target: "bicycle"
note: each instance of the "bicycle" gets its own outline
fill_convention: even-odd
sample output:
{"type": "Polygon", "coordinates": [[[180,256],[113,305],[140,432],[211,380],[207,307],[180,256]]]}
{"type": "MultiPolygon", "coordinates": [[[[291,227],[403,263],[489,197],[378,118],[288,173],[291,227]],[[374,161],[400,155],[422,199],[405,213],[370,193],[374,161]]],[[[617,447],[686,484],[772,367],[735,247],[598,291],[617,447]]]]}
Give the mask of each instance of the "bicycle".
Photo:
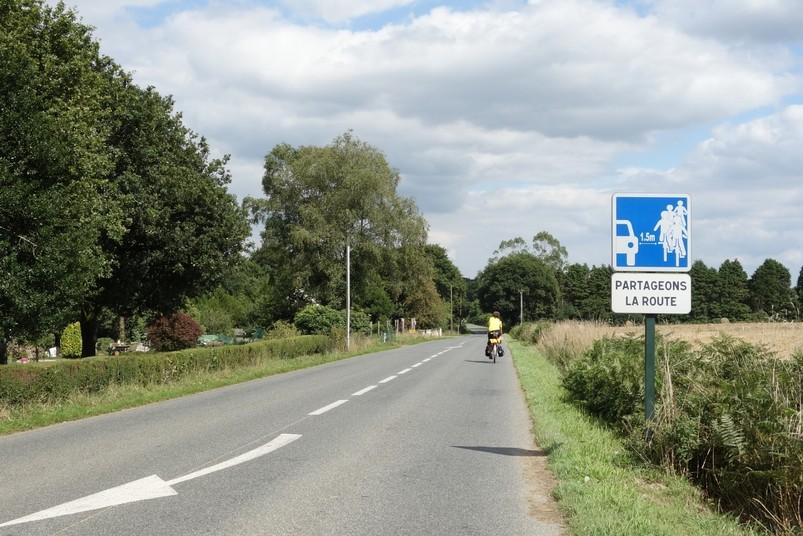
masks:
{"type": "Polygon", "coordinates": [[[500,344],[501,346],[501,334],[498,332],[490,332],[489,335],[488,344],[486,349],[488,352],[487,357],[493,361],[493,363],[496,363],[497,356],[501,356],[502,354],[500,344]]]}

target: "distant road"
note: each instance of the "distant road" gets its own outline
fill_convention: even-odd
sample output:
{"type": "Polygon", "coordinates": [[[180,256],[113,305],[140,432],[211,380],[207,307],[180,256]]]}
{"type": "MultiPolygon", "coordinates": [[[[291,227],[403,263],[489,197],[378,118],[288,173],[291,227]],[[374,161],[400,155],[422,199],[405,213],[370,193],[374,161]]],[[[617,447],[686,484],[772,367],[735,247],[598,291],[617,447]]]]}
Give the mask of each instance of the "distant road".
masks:
{"type": "Polygon", "coordinates": [[[531,491],[546,493],[525,468],[540,452],[533,450],[526,410],[509,356],[492,365],[483,355],[484,337],[463,336],[369,355],[112,414],[0,438],[0,535],[353,535],[558,535],[556,524],[529,516],[531,491]]]}

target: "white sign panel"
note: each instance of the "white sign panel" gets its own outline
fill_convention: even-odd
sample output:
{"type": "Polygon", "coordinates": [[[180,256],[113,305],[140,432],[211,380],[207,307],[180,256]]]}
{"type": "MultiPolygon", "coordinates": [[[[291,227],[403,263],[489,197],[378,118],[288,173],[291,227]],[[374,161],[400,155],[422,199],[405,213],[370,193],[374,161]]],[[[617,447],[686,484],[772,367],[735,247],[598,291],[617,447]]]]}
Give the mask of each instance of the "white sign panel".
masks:
{"type": "Polygon", "coordinates": [[[611,284],[611,297],[612,309],[613,313],[638,314],[688,314],[691,309],[691,277],[687,274],[663,273],[629,273],[613,273],[611,284]]]}

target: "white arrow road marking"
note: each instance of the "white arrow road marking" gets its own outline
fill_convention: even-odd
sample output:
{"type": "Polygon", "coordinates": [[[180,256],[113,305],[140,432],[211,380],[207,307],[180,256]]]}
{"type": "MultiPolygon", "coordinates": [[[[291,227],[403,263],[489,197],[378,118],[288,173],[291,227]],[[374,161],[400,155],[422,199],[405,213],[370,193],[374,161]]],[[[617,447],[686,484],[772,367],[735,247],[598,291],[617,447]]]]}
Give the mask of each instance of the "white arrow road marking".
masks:
{"type": "Polygon", "coordinates": [[[298,434],[280,434],[277,438],[263,445],[229,460],[220,463],[215,465],[172,480],[166,483],[169,485],[173,485],[191,480],[212,473],[247,462],[267,454],[291,443],[302,436],[298,434]]]}
{"type": "Polygon", "coordinates": [[[339,400],[319,409],[312,412],[308,413],[308,415],[313,416],[317,416],[327,412],[345,403],[349,400],[339,400]]]}
{"type": "Polygon", "coordinates": [[[269,443],[224,462],[215,465],[166,482],[157,475],[153,475],[112,488],[23,517],[1,524],[0,528],[35,521],[75,514],[128,503],[172,496],[179,494],[170,486],[190,480],[249,461],[269,453],[298,439],[302,435],[294,434],[281,434],[269,443]]]}
{"type": "Polygon", "coordinates": [[[378,386],[376,385],[372,385],[370,386],[365,388],[352,394],[352,396],[360,396],[376,388],[378,386]]]}

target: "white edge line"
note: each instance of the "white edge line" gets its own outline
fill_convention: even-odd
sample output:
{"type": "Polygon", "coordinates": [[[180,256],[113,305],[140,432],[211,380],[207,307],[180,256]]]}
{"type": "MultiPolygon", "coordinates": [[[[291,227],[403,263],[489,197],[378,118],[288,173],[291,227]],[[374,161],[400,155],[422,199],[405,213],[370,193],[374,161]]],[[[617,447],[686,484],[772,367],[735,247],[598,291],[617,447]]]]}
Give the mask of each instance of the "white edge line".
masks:
{"type": "Polygon", "coordinates": [[[345,403],[349,400],[339,400],[328,405],[318,409],[312,412],[308,413],[309,416],[317,416],[327,412],[345,403]]]}
{"type": "Polygon", "coordinates": [[[376,388],[378,386],[376,385],[372,385],[368,387],[367,387],[352,394],[351,396],[360,396],[376,388]]]}
{"type": "Polygon", "coordinates": [[[423,363],[429,362],[432,358],[431,357],[429,358],[423,359],[422,362],[423,363]]]}
{"type": "Polygon", "coordinates": [[[411,368],[416,368],[420,366],[421,364],[422,366],[422,362],[418,362],[418,363],[412,365],[411,368]]]}
{"type": "Polygon", "coordinates": [[[397,374],[401,375],[406,374],[406,373],[411,371],[413,369],[411,368],[407,368],[403,370],[398,372],[397,374]]]}
{"type": "Polygon", "coordinates": [[[397,378],[397,375],[393,375],[379,381],[378,383],[383,384],[393,380],[393,379],[397,378]]]}

